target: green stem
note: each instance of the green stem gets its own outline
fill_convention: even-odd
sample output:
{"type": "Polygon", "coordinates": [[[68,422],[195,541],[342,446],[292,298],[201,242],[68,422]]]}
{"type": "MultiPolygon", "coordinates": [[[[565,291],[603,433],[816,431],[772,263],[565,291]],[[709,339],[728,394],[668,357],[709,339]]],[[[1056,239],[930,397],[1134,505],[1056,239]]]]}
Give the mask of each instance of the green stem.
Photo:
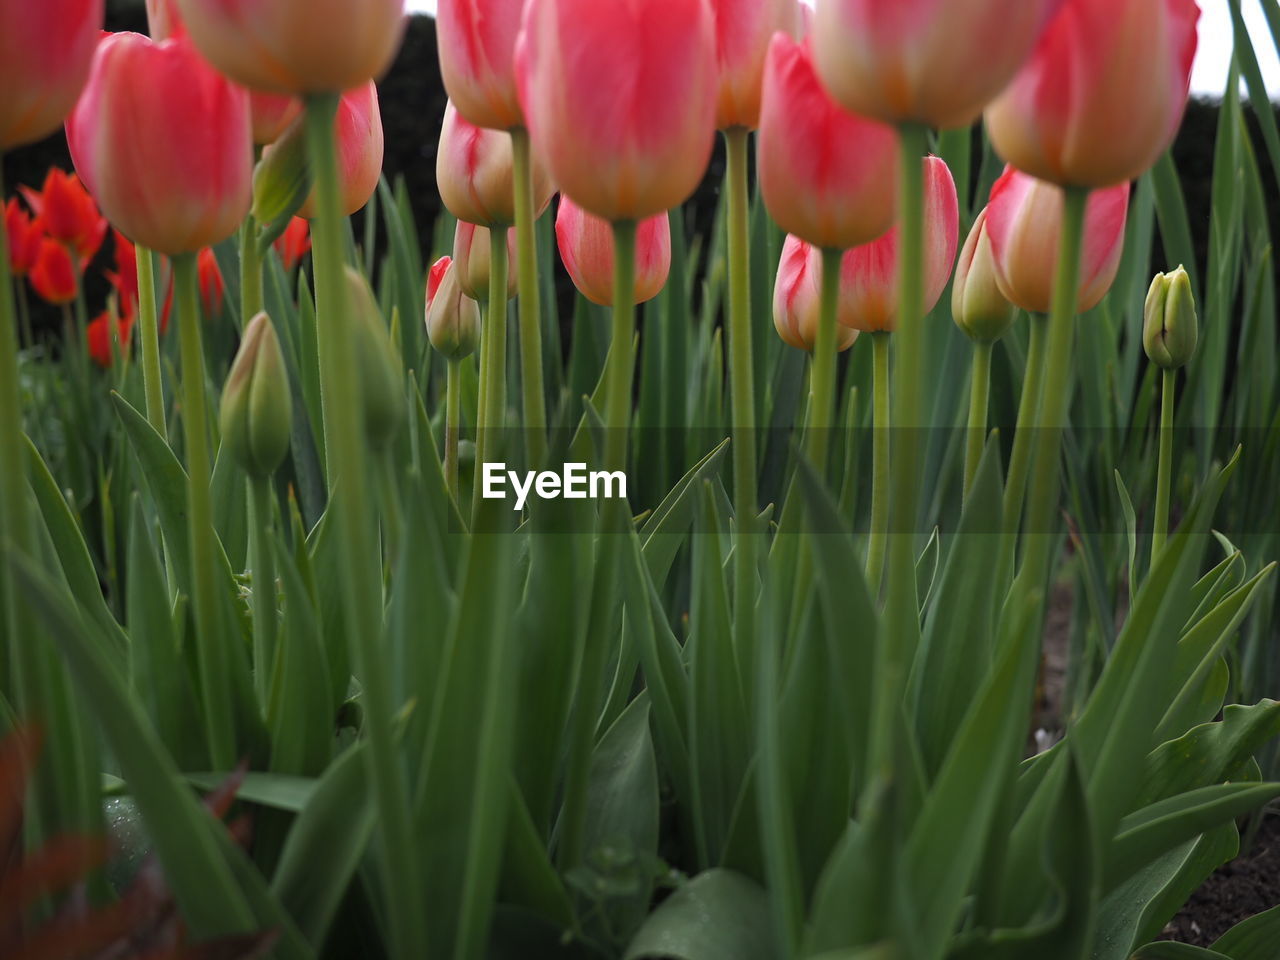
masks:
{"type": "MultiPolygon", "coordinates": [[[[477,432],[476,477],[482,476],[483,464],[494,459],[501,440],[501,428],[505,425],[506,403],[507,275],[507,247],[504,227],[490,228],[490,284],[488,309],[485,313],[481,349],[480,389],[482,396],[477,432]]],[[[474,486],[472,530],[476,528],[480,510],[482,485],[477,482],[474,486]]]]}
{"type": "Polygon", "coordinates": [[[277,633],[276,588],[271,537],[273,520],[271,502],[271,481],[269,476],[253,476],[248,479],[253,593],[253,642],[255,687],[261,708],[266,712],[271,684],[277,633]]]}
{"type": "Polygon", "coordinates": [[[994,344],[989,342],[979,342],[974,344],[971,370],[970,399],[964,470],[963,495],[966,500],[972,486],[984,448],[988,413],[991,362],[994,344]]]}
{"type": "Polygon", "coordinates": [[[825,248],[822,252],[822,266],[819,323],[813,354],[810,381],[810,403],[806,427],[805,449],[814,467],[822,477],[826,476],[830,436],[833,422],[838,342],[837,317],[843,250],[825,248]]]}
{"type": "Polygon", "coordinates": [[[607,430],[605,463],[610,471],[625,471],[627,463],[628,441],[634,369],[635,311],[634,301],[636,241],[637,226],[635,221],[619,221],[613,225],[615,274],[611,348],[609,353],[605,407],[605,422],[607,430]]]}
{"type": "MultiPolygon", "coordinates": [[[[519,305],[519,320],[524,429],[528,469],[539,469],[545,457],[546,408],[543,372],[541,317],[536,254],[535,212],[533,202],[533,178],[529,132],[523,127],[511,130],[514,162],[514,184],[517,242],[519,305]]],[[[506,230],[497,230],[505,238],[506,230]]]]}
{"type": "Polygon", "coordinates": [[[1154,567],[1157,558],[1167,539],[1169,520],[1173,442],[1173,426],[1175,402],[1176,370],[1164,369],[1162,379],[1161,418],[1159,436],[1159,458],[1155,514],[1151,550],[1151,566],[1154,567]]]}
{"type": "Polygon", "coordinates": [[[458,450],[461,422],[460,391],[460,360],[449,358],[447,366],[444,468],[447,488],[456,505],[459,500],[458,477],[458,450]]]}
{"type": "Polygon", "coordinates": [[[192,603],[196,629],[196,646],[209,750],[214,770],[225,771],[233,769],[237,758],[234,729],[230,708],[231,690],[223,635],[218,626],[215,538],[210,489],[211,466],[207,432],[208,418],[196,256],[186,253],[173,260],[180,328],[182,375],[182,413],[188,480],[188,523],[192,577],[192,603]]]}
{"type": "Polygon", "coordinates": [[[997,583],[1001,590],[1006,589],[1012,575],[1016,544],[1023,508],[1041,396],[1044,373],[1047,356],[1048,322],[1047,317],[1034,313],[1029,315],[1029,342],[1012,449],[1003,499],[1001,536],[997,565],[997,583]]]}
{"type": "Polygon", "coordinates": [[[18,332],[21,338],[18,342],[28,348],[34,346],[34,334],[31,323],[29,307],[19,278],[14,278],[12,296],[16,299],[18,315],[18,332]]]}
{"type": "Polygon", "coordinates": [[[264,309],[263,282],[263,261],[258,251],[257,234],[257,223],[253,215],[249,214],[242,225],[240,237],[241,323],[245,325],[264,309]]]}
{"type": "Polygon", "coordinates": [[[735,515],[738,533],[735,554],[734,637],[744,681],[749,681],[748,667],[755,605],[757,540],[754,527],[758,504],[756,481],[755,391],[752,346],[748,204],[748,151],[749,131],[744,127],[733,127],[726,131],[727,169],[726,176],[729,284],[728,339],[733,437],[735,515]]]}
{"type": "Polygon", "coordinates": [[[1074,382],[1073,349],[1087,190],[1066,187],[1059,250],[1052,301],[1043,388],[1035,434],[1035,448],[1024,532],[1024,558],[1020,578],[1024,578],[1024,590],[1035,590],[1045,583],[1051,558],[1052,522],[1058,504],[1062,433],[1067,425],[1074,382]]]}
{"type": "Polygon", "coordinates": [[[890,457],[890,429],[891,425],[889,356],[891,334],[880,330],[872,334],[874,354],[873,457],[873,482],[871,508],[871,523],[867,555],[867,579],[872,597],[878,599],[882,582],[889,521],[890,457]]]}
{"type": "Polygon", "coordinates": [[[138,280],[144,388],[148,421],[161,437],[167,437],[167,432],[159,342],[159,327],[155,279],[155,253],[139,245],[135,250],[138,280]]]}
{"type": "Polygon", "coordinates": [[[388,915],[389,953],[396,960],[425,956],[428,952],[421,905],[421,884],[403,773],[394,743],[392,686],[383,643],[380,571],[371,516],[367,463],[370,454],[361,432],[361,385],[344,276],[343,231],[333,123],[338,97],[329,93],[308,98],[305,129],[315,179],[318,214],[313,227],[317,322],[322,378],[326,397],[326,441],[332,482],[341,479],[333,504],[348,557],[346,573],[341,579],[346,630],[362,686],[364,732],[368,745],[369,775],[378,818],[388,915]]]}

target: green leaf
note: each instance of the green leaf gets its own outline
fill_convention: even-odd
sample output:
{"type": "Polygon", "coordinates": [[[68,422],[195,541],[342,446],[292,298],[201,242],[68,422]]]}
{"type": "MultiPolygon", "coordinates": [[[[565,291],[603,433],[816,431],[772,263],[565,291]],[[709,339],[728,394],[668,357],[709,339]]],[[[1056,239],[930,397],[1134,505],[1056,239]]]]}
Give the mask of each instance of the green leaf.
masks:
{"type": "Polygon", "coordinates": [[[1192,790],[1224,781],[1243,763],[1280,733],[1280,703],[1264,700],[1253,706],[1227,705],[1222,720],[1197,726],[1178,739],[1166,742],[1151,752],[1144,762],[1138,801],[1143,806],[1171,798],[1192,790]]]}
{"type": "Polygon", "coordinates": [[[1273,960],[1277,942],[1280,942],[1280,907],[1274,907],[1238,924],[1211,945],[1214,951],[1233,960],[1273,960]]]}
{"type": "Polygon", "coordinates": [[[1182,943],[1165,941],[1152,943],[1140,948],[1132,954],[1132,960],[1233,960],[1216,951],[1182,943]]]}
{"type": "Polygon", "coordinates": [[[754,882],[731,871],[716,869],[701,873],[671,895],[649,918],[633,939],[624,956],[624,960],[775,960],[779,956],[769,922],[770,912],[765,894],[754,882]]]}
{"type": "Polygon", "coordinates": [[[645,560],[654,584],[663,583],[678,552],[684,542],[684,536],[693,520],[700,483],[714,475],[730,443],[727,439],[722,441],[703,457],[673,488],[644,523],[639,531],[645,560]]]}

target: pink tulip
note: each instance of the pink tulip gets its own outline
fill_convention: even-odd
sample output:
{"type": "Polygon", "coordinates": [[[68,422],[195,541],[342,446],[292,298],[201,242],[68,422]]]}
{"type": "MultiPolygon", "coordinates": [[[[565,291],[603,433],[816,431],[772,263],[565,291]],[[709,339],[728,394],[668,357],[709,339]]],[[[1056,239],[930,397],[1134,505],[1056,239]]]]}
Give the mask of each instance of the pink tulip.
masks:
{"type": "Polygon", "coordinates": [[[176,0],[145,0],[145,5],[148,23],[148,32],[151,38],[157,42],[168,38],[185,34],[185,26],[176,5],[176,0]]]}
{"type": "Polygon", "coordinates": [[[718,78],[713,27],[705,0],[528,0],[516,53],[520,98],[534,147],[547,164],[552,180],[580,206],[606,221],[642,220],[681,204],[699,186],[713,146],[718,78]]]}
{"type": "MultiPolygon", "coordinates": [[[[842,259],[838,320],[842,325],[865,332],[894,331],[898,321],[898,259],[899,227],[895,226],[878,240],[847,250],[842,259]]],[[[946,286],[956,258],[959,227],[958,201],[954,180],[945,162],[936,157],[926,157],[924,162],[924,297],[921,309],[927,314],[935,306],[946,286]]]]}
{"type": "Polygon", "coordinates": [[[1005,160],[1029,174],[1055,183],[1085,187],[1105,187],[1136,178],[1149,169],[1171,143],[1180,125],[1188,95],[1190,72],[1196,49],[1199,8],[1194,0],[1069,0],[1040,40],[1033,56],[1004,94],[987,109],[987,129],[997,151],[1005,160]]]}
{"type": "MultiPolygon", "coordinates": [[[[1030,312],[1049,313],[1057,264],[1064,202],[1062,189],[1009,167],[993,187],[987,211],[987,228],[996,265],[998,287],[1008,300],[1030,312]]],[[[1086,208],[1078,308],[1081,313],[1097,305],[1109,290],[1117,274],[1123,248],[1130,185],[1126,181],[1114,187],[1090,193],[1086,208]]]]}
{"type": "MultiPolygon", "coordinates": [[[[503,132],[474,126],[450,102],[446,107],[441,133],[437,148],[437,184],[444,206],[460,220],[487,226],[513,223],[515,219],[513,149],[510,136],[503,132]]],[[[554,190],[543,165],[535,152],[533,159],[533,201],[535,216],[540,215],[549,203],[554,190]]]]}
{"type": "Polygon", "coordinates": [[[897,135],[891,127],[851,114],[832,101],[819,82],[808,46],[776,33],[770,45],[765,74],[758,151],[759,174],[763,198],[772,217],[784,230],[822,248],[845,249],[873,240],[889,229],[894,219],[897,159],[897,135]]]}
{"type": "Polygon", "coordinates": [[[470,122],[481,127],[504,130],[525,125],[515,78],[515,46],[520,27],[523,0],[439,0],[436,16],[436,31],[439,63],[445,89],[450,99],[470,122]]]}
{"type": "MultiPolygon", "coordinates": [[[[557,214],[555,228],[561,258],[577,289],[591,302],[612,307],[614,299],[614,235],[610,223],[583,210],[567,197],[562,196],[557,214]]],[[[666,283],[671,263],[671,240],[668,214],[664,212],[640,222],[636,228],[635,303],[642,303],[658,295],[666,283]]]]}
{"type": "MultiPolygon", "coordinates": [[[[822,259],[821,251],[793,235],[788,235],[785,241],[775,283],[773,305],[773,317],[776,330],[782,339],[791,346],[811,352],[815,347],[819,323],[822,259]]],[[[859,331],[840,325],[837,330],[837,349],[842,352],[852,346],[859,331]]]]}
{"type": "MultiPolygon", "coordinates": [[[[384,137],[376,85],[371,81],[344,94],[340,99],[334,121],[343,214],[348,216],[365,207],[378,184],[384,157],[384,137]]],[[[314,190],[298,213],[310,220],[316,216],[314,190]]]]}
{"type": "Polygon", "coordinates": [[[404,0],[177,0],[177,5],[197,46],[213,65],[239,83],[256,90],[287,94],[332,93],[353,89],[382,76],[389,67],[399,47],[404,28],[404,0]]]}
{"type": "Polygon", "coordinates": [[[914,122],[939,127],[958,127],[970,124],[1006,85],[1030,55],[1037,39],[1064,0],[822,0],[817,7],[813,36],[817,68],[832,95],[848,109],[890,123],[914,122]]]}
{"type": "Polygon", "coordinates": [[[1016,310],[1000,290],[995,262],[987,227],[988,210],[984,208],[976,218],[961,251],[952,286],[952,318],[971,340],[981,343],[991,343],[1001,338],[1015,319],[1016,310]]]}
{"type": "Polygon", "coordinates": [[[303,105],[301,100],[292,96],[250,92],[250,98],[253,138],[255,144],[264,146],[275,142],[301,114],[303,105]]]}
{"type": "Polygon", "coordinates": [[[479,307],[476,301],[467,295],[459,283],[456,265],[447,256],[441,258],[430,268],[427,287],[425,321],[429,340],[434,348],[450,360],[458,360],[474,352],[479,336],[481,321],[479,307]]]}
{"type": "Polygon", "coordinates": [[[69,112],[85,83],[104,16],[104,0],[6,0],[0,3],[0,151],[39,140],[56,130],[69,112]]]}
{"type": "MultiPolygon", "coordinates": [[[[488,301],[490,292],[491,240],[489,228],[458,220],[455,233],[452,262],[463,292],[469,297],[478,301],[488,301]]],[[[518,291],[518,271],[507,269],[507,299],[515,297],[518,291]]],[[[507,254],[509,263],[515,262],[517,251],[515,229],[507,229],[507,254]]]]}
{"type": "Polygon", "coordinates": [[[710,5],[714,18],[720,75],[716,125],[720,129],[739,127],[753,129],[759,125],[763,79],[766,56],[772,36],[777,30],[800,36],[802,16],[798,0],[711,0],[710,5]]]}
{"type": "Polygon", "coordinates": [[[108,219],[135,242],[169,255],[190,253],[222,241],[234,233],[249,210],[251,198],[251,147],[248,95],[210,67],[185,37],[156,42],[134,32],[106,35],[97,48],[87,86],[67,122],[67,138],[78,173],[108,219]]]}

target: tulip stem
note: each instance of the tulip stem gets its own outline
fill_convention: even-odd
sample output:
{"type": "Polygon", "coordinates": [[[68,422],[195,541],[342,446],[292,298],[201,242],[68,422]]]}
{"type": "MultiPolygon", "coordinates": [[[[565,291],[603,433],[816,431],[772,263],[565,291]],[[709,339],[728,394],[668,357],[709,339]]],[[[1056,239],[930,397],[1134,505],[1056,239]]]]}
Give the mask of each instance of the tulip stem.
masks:
{"type": "Polygon", "coordinates": [[[233,722],[230,711],[231,693],[225,647],[219,624],[210,477],[211,473],[208,433],[208,418],[196,255],[184,253],[173,260],[180,329],[182,377],[182,413],[188,481],[188,524],[191,558],[193,611],[196,629],[196,645],[212,770],[231,771],[237,759],[233,722]]]}
{"type": "Polygon", "coordinates": [[[871,333],[874,354],[873,459],[873,478],[870,531],[867,554],[867,581],[872,597],[878,599],[882,581],[889,520],[890,457],[890,432],[891,422],[890,399],[890,334],[884,330],[871,333]]]}
{"type": "Polygon", "coordinates": [[[264,307],[263,284],[263,260],[258,251],[257,234],[257,221],[250,212],[242,224],[240,238],[241,298],[241,324],[243,329],[264,307]]]}
{"type": "Polygon", "coordinates": [[[1019,576],[1027,591],[1039,589],[1045,582],[1051,557],[1053,517],[1058,503],[1062,435],[1067,425],[1074,383],[1073,350],[1085,213],[1088,191],[1080,188],[1064,188],[1064,206],[1058,260],[1052,297],[1043,385],[1034,439],[1035,447],[1023,535],[1024,549],[1023,565],[1019,576]]]}
{"type": "MultiPolygon", "coordinates": [[[[481,348],[480,389],[482,396],[477,434],[476,477],[482,476],[483,464],[494,459],[501,439],[500,433],[506,418],[506,364],[508,259],[505,228],[495,227],[490,230],[490,283],[488,307],[484,317],[481,348]]],[[[481,505],[481,484],[475,483],[472,510],[472,530],[476,529],[481,505]]]]}
{"type": "Polygon", "coordinates": [[[273,567],[271,481],[269,476],[251,476],[248,480],[251,542],[253,643],[255,687],[261,709],[267,711],[275,653],[277,626],[276,597],[276,580],[273,567]]]}
{"type": "Polygon", "coordinates": [[[1161,419],[1159,434],[1159,455],[1155,514],[1151,550],[1151,565],[1153,568],[1167,538],[1169,522],[1173,444],[1173,419],[1175,404],[1176,370],[1164,369],[1162,379],[1161,419]]]}
{"type": "Polygon", "coordinates": [[[620,221],[613,224],[614,242],[614,296],[611,347],[608,357],[607,391],[605,396],[606,450],[606,468],[612,471],[625,471],[627,464],[628,440],[634,368],[635,312],[635,264],[637,225],[635,221],[620,221]]]}
{"type": "Polygon", "coordinates": [[[1001,538],[997,568],[999,589],[1006,589],[1012,575],[1015,550],[1024,503],[1028,472],[1030,468],[1035,424],[1038,415],[1044,371],[1047,357],[1048,323],[1047,317],[1033,312],[1029,317],[1029,343],[1019,404],[1016,427],[1003,500],[1001,538]]]}
{"type": "Polygon", "coordinates": [[[394,958],[422,957],[428,954],[421,904],[422,887],[405,782],[394,741],[392,685],[383,642],[380,565],[375,540],[376,527],[371,520],[368,469],[370,454],[361,431],[362,396],[355,336],[344,273],[343,228],[333,122],[338,101],[336,93],[309,97],[306,106],[307,143],[316,185],[317,215],[313,230],[317,321],[322,381],[326,398],[326,440],[331,482],[341,480],[332,504],[349,560],[341,584],[346,631],[363,691],[363,733],[368,743],[368,768],[378,819],[389,922],[389,954],[394,958]]]}
{"type": "Polygon", "coordinates": [[[160,436],[167,438],[167,432],[159,342],[159,328],[155,279],[155,254],[147,248],[136,246],[135,251],[138,281],[144,388],[148,421],[160,436]]]}
{"type": "Polygon", "coordinates": [[[445,439],[444,466],[446,486],[456,506],[459,501],[458,476],[458,448],[461,423],[460,394],[461,390],[460,377],[460,360],[451,357],[447,363],[445,439]]]}
{"type": "Polygon", "coordinates": [[[819,324],[814,347],[810,380],[810,404],[806,427],[805,449],[814,468],[822,478],[826,477],[830,436],[833,419],[838,341],[837,316],[841,268],[843,251],[836,249],[823,249],[821,254],[822,268],[820,298],[819,324]]]}
{"type": "Polygon", "coordinates": [[[984,448],[989,402],[990,371],[994,344],[990,342],[976,342],[973,347],[971,371],[970,398],[963,487],[963,499],[967,499],[975,478],[984,448]]]}
{"type": "MultiPolygon", "coordinates": [[[[543,368],[541,318],[536,253],[535,212],[533,200],[533,175],[529,134],[526,128],[518,127],[512,130],[515,211],[519,304],[519,321],[524,434],[528,469],[539,469],[545,457],[546,408],[543,368]]],[[[499,235],[505,244],[506,229],[494,228],[490,233],[499,235]]]]}
{"type": "Polygon", "coordinates": [[[734,126],[725,131],[727,162],[726,180],[729,286],[728,337],[734,456],[733,473],[737,538],[735,560],[734,631],[740,669],[746,671],[750,653],[756,589],[756,540],[754,526],[758,505],[756,478],[755,394],[752,343],[748,206],[748,152],[749,132],[746,127],[734,126]]]}

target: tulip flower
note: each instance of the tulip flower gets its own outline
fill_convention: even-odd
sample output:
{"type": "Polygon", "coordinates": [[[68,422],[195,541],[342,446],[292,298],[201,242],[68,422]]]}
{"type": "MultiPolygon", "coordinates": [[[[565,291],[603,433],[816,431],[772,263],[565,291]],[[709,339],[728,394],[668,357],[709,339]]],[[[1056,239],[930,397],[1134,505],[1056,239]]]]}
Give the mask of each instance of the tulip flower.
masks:
{"type": "Polygon", "coordinates": [[[404,26],[404,0],[256,0],[252,2],[227,2],[223,0],[176,0],[190,35],[204,56],[220,71],[244,86],[260,91],[289,94],[333,93],[352,89],[381,77],[389,67],[400,44],[404,26]]]}
{"type": "Polygon", "coordinates": [[[222,394],[220,417],[222,441],[239,466],[252,477],[271,476],[289,450],[292,406],[288,376],[278,338],[268,316],[260,312],[246,326],[222,394]]]}
{"type": "MultiPolygon", "coordinates": [[[[118,230],[113,230],[116,269],[103,271],[118,295],[122,315],[135,316],[140,302],[139,270],[135,246],[118,230]]],[[[167,332],[173,301],[173,289],[167,261],[161,261],[160,288],[167,291],[162,310],[158,319],[160,334],[167,332]]]]}
{"type": "MultiPolygon", "coordinates": [[[[376,85],[371,82],[341,95],[335,118],[335,134],[343,214],[348,216],[363,208],[377,187],[381,174],[384,155],[384,135],[376,85]]],[[[314,190],[299,212],[302,217],[313,220],[317,212],[314,190]]]]}
{"type": "Polygon", "coordinates": [[[73,105],[86,81],[104,15],[104,0],[17,0],[0,4],[0,122],[0,152],[38,140],[56,131],[73,105]]]}
{"type": "Polygon", "coordinates": [[[214,319],[221,315],[225,299],[225,281],[213,250],[209,247],[199,252],[197,260],[197,272],[201,304],[206,318],[214,319]]]}
{"type": "MultiPolygon", "coordinates": [[[[466,296],[478,301],[487,301],[490,295],[491,247],[490,229],[458,220],[455,232],[452,261],[459,285],[466,296]]],[[[507,232],[507,250],[509,262],[516,259],[516,231],[510,228],[507,232]]],[[[507,294],[509,299],[517,294],[517,278],[514,271],[507,271],[507,294]]]]}
{"type": "Polygon", "coordinates": [[[88,85],[67,122],[67,139],[79,174],[110,221],[139,244],[170,255],[192,253],[226,239],[238,228],[250,204],[251,146],[247,95],[207,65],[186,38],[173,38],[158,43],[138,34],[120,33],[104,37],[95,56],[88,85]]]}
{"type": "Polygon", "coordinates": [[[797,0],[711,0],[710,7],[713,15],[720,72],[716,125],[723,130],[735,127],[754,129],[759,123],[766,55],[774,32],[782,31],[797,37],[801,35],[802,12],[797,0]]]}
{"type": "Polygon", "coordinates": [[[250,91],[250,104],[253,140],[256,145],[264,146],[275,142],[302,113],[302,100],[293,96],[270,94],[250,91]]]}
{"type": "MultiPolygon", "coordinates": [[[[554,228],[561,258],[576,287],[589,301],[605,306],[614,304],[614,235],[608,223],[586,212],[567,197],[561,197],[554,228]]],[[[637,227],[635,269],[635,303],[643,303],[658,295],[667,281],[671,262],[671,240],[668,214],[664,213],[641,222],[637,227]]]]}
{"type": "MultiPolygon", "coordinates": [[[[1009,167],[992,188],[986,221],[1000,290],[1008,300],[1031,312],[1044,314],[1050,311],[1059,246],[1064,201],[1062,189],[1009,167]]],[[[1091,193],[1086,208],[1078,303],[1079,312],[1087,311],[1098,304],[1110,288],[1116,276],[1122,254],[1129,193],[1128,182],[1091,193]]]]}
{"type": "Polygon", "coordinates": [[[11,273],[16,277],[26,276],[34,266],[39,256],[41,241],[44,235],[43,227],[37,218],[32,218],[20,205],[19,200],[15,197],[7,202],[4,209],[5,228],[7,237],[7,247],[11,273]]]}
{"type": "Polygon", "coordinates": [[[504,131],[525,125],[515,76],[515,50],[524,0],[439,0],[436,13],[436,32],[441,75],[450,100],[470,123],[482,127],[504,131]]]}
{"type": "Polygon", "coordinates": [[[997,270],[987,230],[987,209],[983,208],[975,220],[962,250],[956,267],[952,293],[952,313],[954,322],[974,343],[991,343],[1002,338],[1013,322],[1016,313],[1015,308],[1000,290],[997,270]]]}
{"type": "Polygon", "coordinates": [[[824,249],[845,249],[869,242],[884,233],[893,224],[895,207],[897,138],[892,128],[847,112],[829,97],[816,75],[809,46],[777,33],[770,44],[764,78],[758,146],[759,177],[763,199],[773,219],[786,231],[824,249]]]}
{"type": "Polygon", "coordinates": [[[705,172],[713,144],[718,80],[714,29],[705,0],[650,0],[646,3],[602,3],[597,0],[528,0],[516,56],[520,100],[536,154],[541,155],[554,182],[582,208],[608,221],[640,221],[679,205],[693,193],[705,172]]]}
{"type": "MultiPolygon", "coordinates": [[[[513,150],[511,138],[504,133],[472,125],[450,102],[446,109],[437,151],[436,176],[442,202],[458,220],[485,226],[513,224],[515,219],[513,150]]],[[[543,166],[535,156],[533,163],[533,205],[535,218],[546,209],[554,190],[543,166]]]]}
{"type": "Polygon", "coordinates": [[[425,322],[429,339],[434,348],[451,361],[459,360],[474,352],[479,337],[480,317],[478,304],[461,287],[455,262],[449,257],[442,257],[431,268],[428,279],[425,322]]]}
{"type": "Polygon", "coordinates": [[[987,108],[986,126],[996,151],[1009,163],[1029,174],[1061,185],[1102,188],[1133,180],[1148,170],[1173,141],[1185,108],[1196,45],[1199,9],[1195,0],[1068,0],[1044,33],[1031,58],[1002,95],[987,108]]]}
{"type": "Polygon", "coordinates": [[[75,174],[68,174],[57,168],[49,169],[40,193],[21,186],[20,191],[40,221],[46,234],[74,251],[82,265],[86,265],[96,254],[105,236],[107,224],[94,201],[75,174]]]}
{"type": "Polygon", "coordinates": [[[51,305],[65,305],[74,301],[78,292],[77,273],[70,253],[67,248],[52,238],[45,237],[40,240],[39,252],[29,275],[29,281],[39,296],[51,305]]]}
{"type": "Polygon", "coordinates": [[[86,340],[88,352],[93,361],[101,368],[108,369],[113,365],[115,353],[112,342],[112,323],[115,322],[115,334],[119,344],[119,350],[122,355],[129,348],[134,321],[130,315],[116,317],[107,309],[86,326],[86,340]]]}
{"type": "MultiPolygon", "coordinates": [[[[793,235],[788,235],[784,243],[774,288],[773,317],[776,330],[782,339],[789,345],[812,353],[816,343],[819,319],[822,260],[818,249],[793,235]]],[[[838,332],[837,350],[843,352],[852,346],[858,335],[857,330],[841,326],[838,332]]]]}
{"type": "Polygon", "coordinates": [[[299,217],[294,217],[290,221],[285,231],[275,242],[275,247],[287,272],[296,268],[303,258],[311,250],[311,241],[309,224],[306,219],[299,217]]]}
{"type": "Polygon", "coordinates": [[[149,36],[156,42],[185,34],[186,30],[175,0],[145,0],[149,36]]]}
{"type": "Polygon", "coordinates": [[[1031,53],[1035,43],[1064,0],[894,0],[822,0],[817,5],[813,33],[814,53],[819,73],[832,96],[849,110],[893,124],[908,123],[947,128],[967,126],[975,120],[986,104],[1004,88],[1031,53]]]}

